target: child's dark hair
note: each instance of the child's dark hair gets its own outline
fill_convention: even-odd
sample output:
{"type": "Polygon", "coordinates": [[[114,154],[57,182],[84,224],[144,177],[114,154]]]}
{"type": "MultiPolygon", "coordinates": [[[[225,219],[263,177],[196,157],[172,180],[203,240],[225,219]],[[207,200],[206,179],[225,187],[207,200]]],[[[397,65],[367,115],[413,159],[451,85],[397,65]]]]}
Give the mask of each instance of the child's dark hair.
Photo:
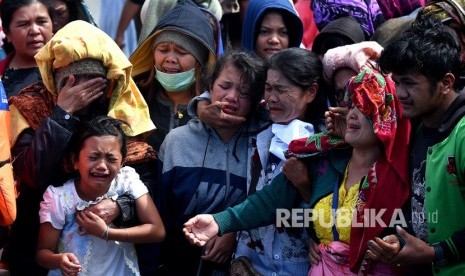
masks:
{"type": "MultiPolygon", "coordinates": [[[[411,71],[417,70],[429,80],[430,84],[434,87],[448,73],[452,73],[458,81],[461,69],[460,62],[460,47],[453,35],[447,30],[441,22],[436,21],[428,17],[423,19],[418,19],[412,25],[410,29],[404,32],[400,38],[386,47],[382,52],[378,63],[382,72],[386,74],[390,73],[405,74],[411,71]]],[[[454,85],[455,89],[459,87],[459,83],[457,80],[454,85]]]]}
{"type": "Polygon", "coordinates": [[[121,152],[123,160],[126,156],[127,152],[126,140],[126,136],[122,129],[122,125],[127,123],[120,120],[115,119],[107,116],[99,116],[94,118],[89,121],[85,121],[81,123],[77,130],[74,134],[71,141],[69,150],[71,154],[78,156],[81,149],[86,139],[93,136],[115,136],[119,141],[121,145],[121,152]]]}
{"type": "Polygon", "coordinates": [[[264,63],[262,59],[249,53],[241,51],[232,51],[220,57],[217,62],[213,71],[208,80],[210,88],[226,66],[231,65],[235,67],[241,74],[241,81],[248,85],[247,91],[243,91],[251,101],[252,107],[256,107],[263,94],[266,77],[266,72],[264,63]]]}

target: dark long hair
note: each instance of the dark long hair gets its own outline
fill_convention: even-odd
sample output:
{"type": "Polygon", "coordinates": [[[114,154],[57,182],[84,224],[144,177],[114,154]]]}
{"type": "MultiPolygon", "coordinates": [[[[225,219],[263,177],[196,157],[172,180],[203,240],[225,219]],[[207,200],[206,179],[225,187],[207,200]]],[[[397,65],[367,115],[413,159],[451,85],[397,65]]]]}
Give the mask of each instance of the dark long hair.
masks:
{"type": "Polygon", "coordinates": [[[272,55],[267,61],[267,69],[272,69],[280,71],[290,82],[304,90],[308,89],[314,84],[318,85],[317,93],[315,98],[312,102],[308,104],[305,116],[305,120],[313,124],[315,128],[321,131],[324,125],[324,113],[327,109],[326,98],[324,94],[319,87],[322,80],[322,63],[316,54],[305,49],[299,48],[289,48],[272,55]]]}
{"type": "MultiPolygon", "coordinates": [[[[2,20],[2,26],[5,31],[9,32],[11,22],[13,18],[14,13],[19,9],[23,7],[29,6],[30,4],[38,2],[43,4],[47,9],[49,15],[53,22],[51,0],[3,0],[0,5],[0,16],[2,20]]],[[[9,53],[15,49],[12,44],[8,42],[5,37],[3,49],[8,53],[9,53]]]]}

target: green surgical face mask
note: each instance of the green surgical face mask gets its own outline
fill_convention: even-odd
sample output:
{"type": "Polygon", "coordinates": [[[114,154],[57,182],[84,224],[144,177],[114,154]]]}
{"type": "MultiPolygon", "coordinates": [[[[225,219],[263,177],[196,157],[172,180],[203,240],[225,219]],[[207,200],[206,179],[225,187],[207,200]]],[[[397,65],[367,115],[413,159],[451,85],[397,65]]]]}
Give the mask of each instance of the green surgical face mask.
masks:
{"type": "Polygon", "coordinates": [[[179,73],[171,74],[166,73],[159,71],[155,66],[155,78],[162,86],[167,92],[177,92],[185,90],[191,86],[195,81],[195,68],[188,71],[179,73]]]}

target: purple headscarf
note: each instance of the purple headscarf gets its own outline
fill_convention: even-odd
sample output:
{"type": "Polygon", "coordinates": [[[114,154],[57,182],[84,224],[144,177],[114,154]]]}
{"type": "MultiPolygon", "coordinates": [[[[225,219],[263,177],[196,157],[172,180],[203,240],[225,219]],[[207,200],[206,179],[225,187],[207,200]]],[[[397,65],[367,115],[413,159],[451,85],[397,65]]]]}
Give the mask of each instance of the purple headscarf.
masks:
{"type": "Polygon", "coordinates": [[[320,31],[326,24],[338,18],[346,16],[351,16],[360,24],[364,31],[366,39],[369,39],[373,34],[376,28],[384,22],[383,15],[378,4],[377,0],[312,0],[312,8],[314,15],[315,23],[320,31]]]}

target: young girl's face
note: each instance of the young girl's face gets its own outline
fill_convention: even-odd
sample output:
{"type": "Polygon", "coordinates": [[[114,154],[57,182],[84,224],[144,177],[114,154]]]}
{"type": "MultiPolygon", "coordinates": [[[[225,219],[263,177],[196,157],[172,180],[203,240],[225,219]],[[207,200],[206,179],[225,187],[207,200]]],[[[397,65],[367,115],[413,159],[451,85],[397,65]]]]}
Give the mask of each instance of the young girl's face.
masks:
{"type": "Polygon", "coordinates": [[[220,101],[229,103],[223,110],[224,113],[237,116],[246,117],[251,109],[251,102],[249,94],[249,86],[245,84],[241,79],[241,73],[234,65],[226,65],[212,85],[211,90],[212,102],[220,101]]]}
{"type": "Polygon", "coordinates": [[[91,136],[85,140],[77,158],[75,157],[74,168],[78,170],[81,178],[81,184],[88,189],[98,191],[103,188],[108,188],[111,182],[115,177],[121,167],[122,163],[121,143],[116,136],[106,135],[108,136],[91,136]]]}
{"type": "Polygon", "coordinates": [[[271,55],[289,47],[289,38],[288,31],[285,24],[282,16],[279,12],[271,11],[266,14],[263,18],[256,40],[255,47],[255,51],[257,55],[265,59],[269,58],[271,55]]]}

